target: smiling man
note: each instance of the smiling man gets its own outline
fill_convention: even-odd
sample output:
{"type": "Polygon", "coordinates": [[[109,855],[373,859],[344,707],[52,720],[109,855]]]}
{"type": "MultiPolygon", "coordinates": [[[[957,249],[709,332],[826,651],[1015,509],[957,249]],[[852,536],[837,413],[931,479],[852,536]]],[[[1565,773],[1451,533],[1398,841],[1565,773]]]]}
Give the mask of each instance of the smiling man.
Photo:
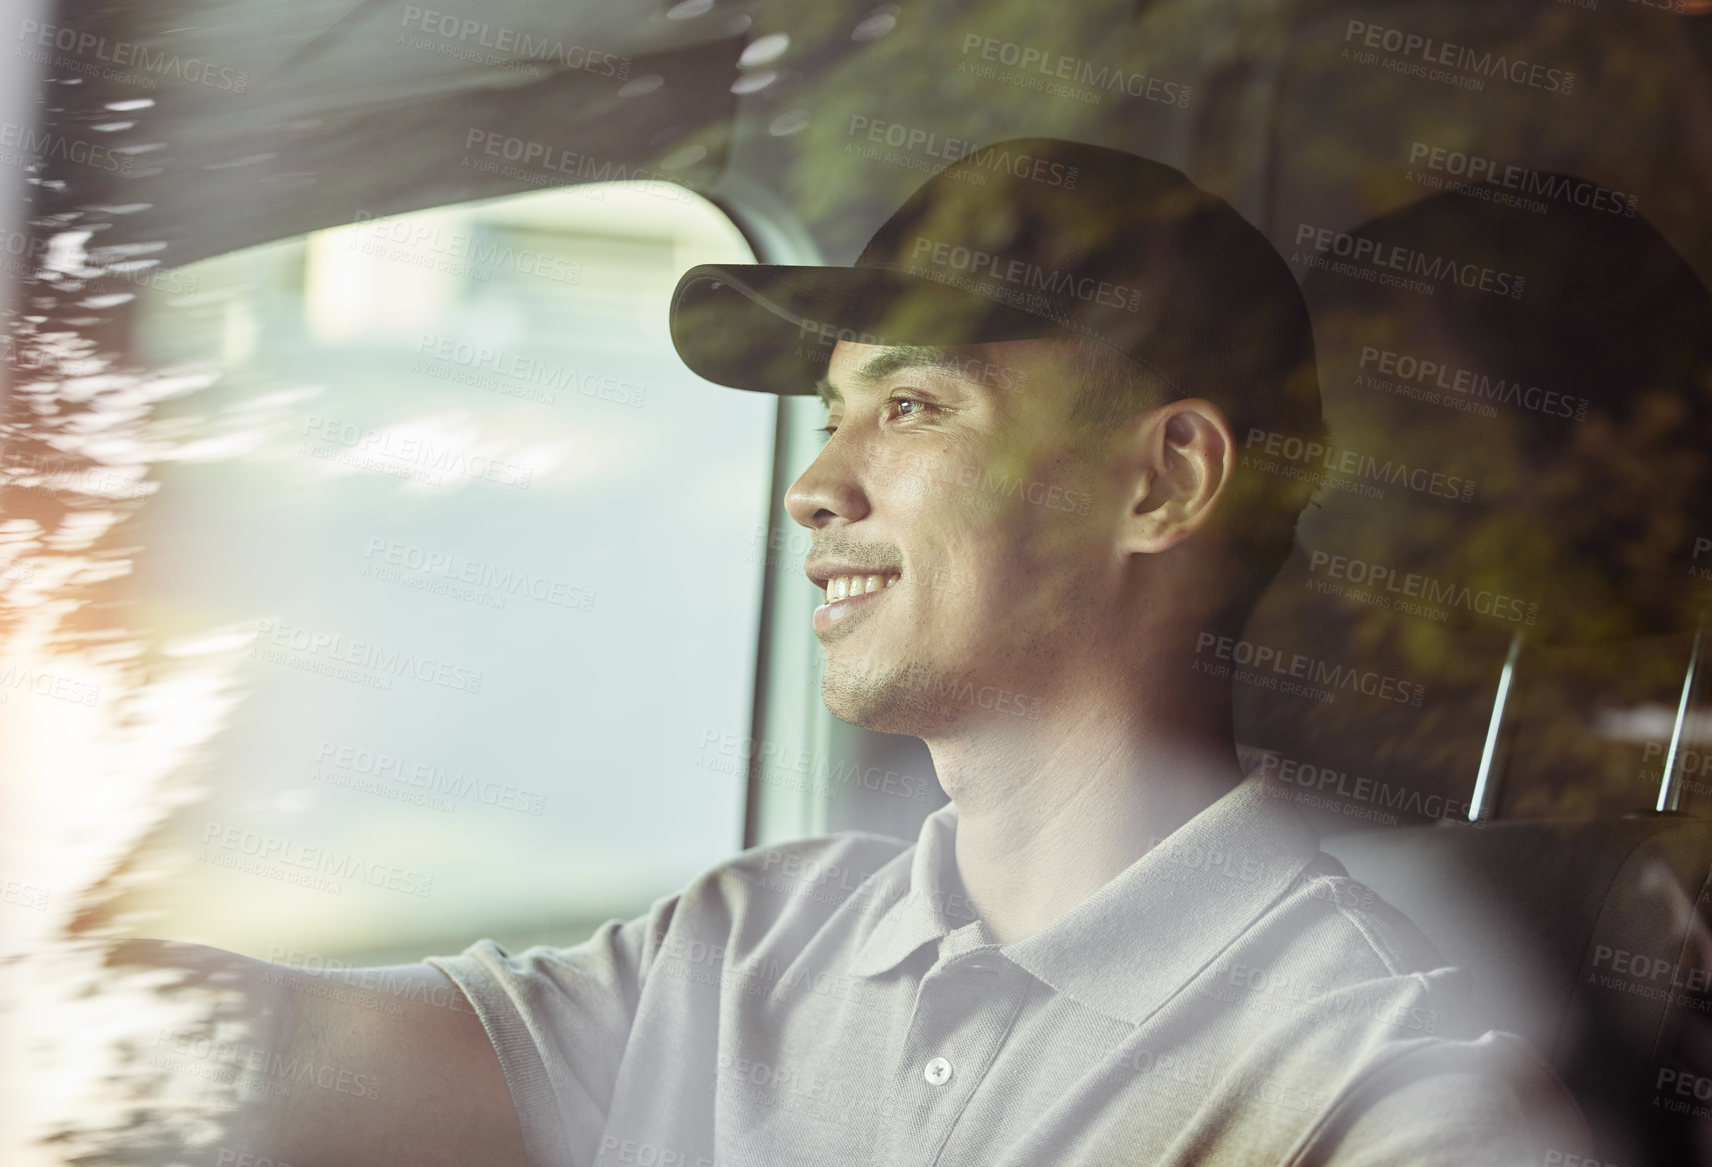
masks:
{"type": "Polygon", "coordinates": [[[813,614],[831,712],[861,726],[923,738],[951,803],[928,817],[914,844],[855,832],[745,852],[628,924],[610,923],[584,946],[506,954],[488,941],[434,964],[462,988],[494,1044],[532,1163],[1343,1164],[1536,1164],[1579,1152],[1579,1119],[1560,1085],[1520,1041],[1461,1017],[1462,973],[1443,964],[1416,929],[1321,853],[1311,827],[1238,765],[1227,675],[1203,649],[1235,634],[1287,552],[1308,490],[1244,467],[1237,435],[1321,436],[1311,328],[1291,275],[1260,233],[1174,170],[1098,146],[1030,139],[978,150],[929,181],[882,227],[853,267],[697,267],[683,277],[673,301],[673,340],[688,366],[714,382],[758,391],[820,394],[827,407],[826,444],[784,500],[813,540],[805,570],[826,601],[813,614]]]}
{"type": "Polygon", "coordinates": [[[1309,487],[1245,467],[1237,435],[1316,439],[1321,431],[1311,329],[1290,272],[1258,231],[1176,171],[1110,149],[1033,139],[978,150],[929,181],[885,224],[853,267],[695,267],[678,284],[672,337],[688,366],[716,383],[823,397],[827,442],[785,498],[790,517],[807,529],[827,706],[852,723],[924,739],[951,803],[926,818],[914,843],[854,832],[745,851],[628,923],[609,922],[583,945],[508,953],[492,942],[384,973],[460,1007],[415,1006],[397,1023],[341,1001],[307,972],[246,969],[281,985],[260,1045],[387,1082],[381,1099],[295,1098],[242,1138],[292,1161],[707,1167],[726,1164],[1231,1165],[1398,1167],[1574,1163],[1586,1147],[1573,1102],[1525,1043],[1463,1016],[1464,983],[1413,926],[1321,852],[1311,826],[1237,762],[1227,673],[1205,646],[1235,635],[1288,551],[1309,487]]]}

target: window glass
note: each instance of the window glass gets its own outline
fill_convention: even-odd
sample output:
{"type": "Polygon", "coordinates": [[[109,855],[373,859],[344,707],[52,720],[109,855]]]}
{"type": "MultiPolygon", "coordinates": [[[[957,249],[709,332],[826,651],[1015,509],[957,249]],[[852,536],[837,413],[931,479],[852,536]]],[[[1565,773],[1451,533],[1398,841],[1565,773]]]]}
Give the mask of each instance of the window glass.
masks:
{"type": "Polygon", "coordinates": [[[677,187],[636,182],[587,187],[357,223],[208,260],[157,279],[142,312],[141,355],[152,366],[218,372],[164,407],[157,492],[134,520],[129,622],[185,677],[168,718],[185,755],[179,804],[147,844],[131,906],[150,913],[143,931],[281,959],[407,960],[491,935],[507,943],[575,942],[603,918],[638,913],[741,845],[743,775],[709,768],[704,742],[749,732],[761,570],[754,532],[765,522],[775,402],[703,383],[683,369],[666,334],[667,302],[678,275],[692,263],[751,259],[742,237],[713,205],[677,187]]]}

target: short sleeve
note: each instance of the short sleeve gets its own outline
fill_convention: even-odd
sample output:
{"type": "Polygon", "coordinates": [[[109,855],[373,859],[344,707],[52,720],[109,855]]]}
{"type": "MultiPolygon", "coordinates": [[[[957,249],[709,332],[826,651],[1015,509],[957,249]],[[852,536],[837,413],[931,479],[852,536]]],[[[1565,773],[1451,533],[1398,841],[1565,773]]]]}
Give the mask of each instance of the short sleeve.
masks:
{"type": "Polygon", "coordinates": [[[464,994],[492,1042],[519,1118],[530,1165],[543,1167],[592,1162],[637,1011],[642,982],[675,901],[658,902],[648,914],[625,922],[605,922],[587,942],[568,948],[533,947],[512,956],[490,939],[479,941],[457,956],[427,958],[426,963],[444,972],[464,994]]]}
{"type": "Polygon", "coordinates": [[[1293,1162],[1318,1167],[1534,1167],[1541,1163],[1573,1162],[1592,1153],[1586,1125],[1570,1093],[1531,1048],[1514,1034],[1491,1032],[1474,1042],[1431,1042],[1379,1069],[1335,1111],[1309,1152],[1293,1162]]]}

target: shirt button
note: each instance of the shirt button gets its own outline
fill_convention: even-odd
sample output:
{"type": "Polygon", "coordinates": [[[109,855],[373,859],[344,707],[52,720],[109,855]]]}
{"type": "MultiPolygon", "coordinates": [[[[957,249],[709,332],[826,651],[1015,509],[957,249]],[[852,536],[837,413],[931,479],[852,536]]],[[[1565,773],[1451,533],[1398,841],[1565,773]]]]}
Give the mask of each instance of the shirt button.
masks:
{"type": "Polygon", "coordinates": [[[950,1062],[943,1057],[935,1057],[926,1063],[924,1070],[924,1077],[928,1084],[935,1086],[943,1085],[951,1079],[953,1071],[950,1062]]]}

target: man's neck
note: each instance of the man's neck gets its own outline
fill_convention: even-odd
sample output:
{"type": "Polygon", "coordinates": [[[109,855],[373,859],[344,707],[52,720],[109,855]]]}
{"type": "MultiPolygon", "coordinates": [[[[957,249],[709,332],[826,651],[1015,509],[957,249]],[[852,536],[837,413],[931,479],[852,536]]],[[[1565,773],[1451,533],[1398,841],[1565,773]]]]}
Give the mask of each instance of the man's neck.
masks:
{"type": "Polygon", "coordinates": [[[1169,734],[1117,711],[1083,705],[1073,714],[1017,727],[987,727],[980,733],[928,742],[940,780],[957,804],[956,865],[966,893],[995,939],[1009,943],[1037,932],[1076,906],[1242,780],[1227,718],[1221,711],[1193,721],[1175,717],[1169,734]]]}

